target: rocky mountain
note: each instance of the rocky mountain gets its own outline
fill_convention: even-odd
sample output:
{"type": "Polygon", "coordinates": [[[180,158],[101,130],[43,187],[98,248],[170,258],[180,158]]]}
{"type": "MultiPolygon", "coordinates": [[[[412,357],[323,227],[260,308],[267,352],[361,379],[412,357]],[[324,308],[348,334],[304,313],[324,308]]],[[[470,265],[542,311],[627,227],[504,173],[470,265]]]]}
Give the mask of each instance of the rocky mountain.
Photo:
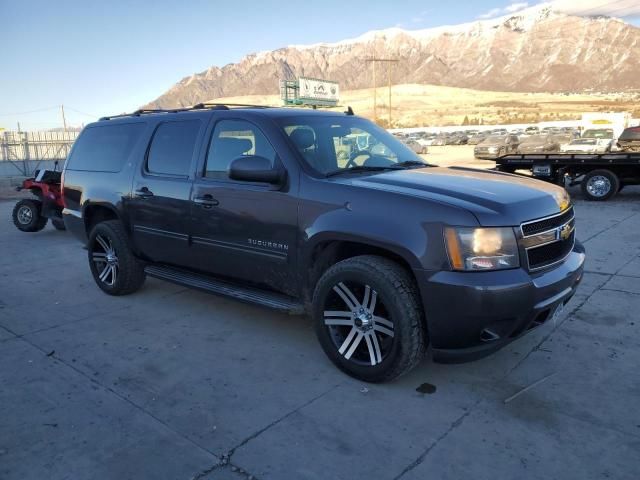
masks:
{"type": "MultiPolygon", "coordinates": [[[[640,89],[640,29],[615,18],[601,17],[579,17],[553,11],[549,5],[539,5],[514,14],[498,18],[459,25],[411,31],[397,28],[369,32],[357,38],[331,44],[299,45],[248,55],[239,62],[221,68],[213,66],[203,72],[184,78],[163,95],[148,104],[146,108],[167,108],[185,106],[219,97],[277,93],[279,80],[307,76],[338,81],[343,90],[372,87],[372,65],[365,60],[372,56],[399,59],[392,69],[392,84],[418,83],[503,91],[536,92],[580,91],[584,90],[613,91],[640,89]]],[[[378,85],[387,84],[386,67],[378,64],[378,85]]]]}

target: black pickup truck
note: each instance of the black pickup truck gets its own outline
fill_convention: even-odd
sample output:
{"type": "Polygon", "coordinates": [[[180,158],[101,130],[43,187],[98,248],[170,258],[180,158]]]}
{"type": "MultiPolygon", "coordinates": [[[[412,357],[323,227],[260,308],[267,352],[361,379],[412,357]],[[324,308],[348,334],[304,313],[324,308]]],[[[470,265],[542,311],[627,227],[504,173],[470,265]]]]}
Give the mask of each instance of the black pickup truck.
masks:
{"type": "Polygon", "coordinates": [[[502,172],[513,173],[519,170],[528,170],[534,178],[565,186],[580,185],[582,193],[586,199],[594,201],[604,201],[610,199],[627,185],[640,185],[640,153],[628,151],[597,154],[556,153],[552,154],[519,154],[505,155],[496,159],[496,169],[502,172]]]}
{"type": "Polygon", "coordinates": [[[63,178],[64,224],[87,246],[89,267],[98,286],[111,296],[137,291],[147,275],[289,312],[311,314],[321,346],[332,361],[350,375],[371,382],[389,381],[416,366],[429,346],[436,360],[453,362],[479,358],[553,318],[574,293],[582,277],[585,253],[575,236],[574,212],[566,191],[558,186],[503,173],[431,166],[377,125],[352,114],[299,109],[202,104],[187,109],[139,112],[103,119],[85,127],[66,161],[63,178]]]}

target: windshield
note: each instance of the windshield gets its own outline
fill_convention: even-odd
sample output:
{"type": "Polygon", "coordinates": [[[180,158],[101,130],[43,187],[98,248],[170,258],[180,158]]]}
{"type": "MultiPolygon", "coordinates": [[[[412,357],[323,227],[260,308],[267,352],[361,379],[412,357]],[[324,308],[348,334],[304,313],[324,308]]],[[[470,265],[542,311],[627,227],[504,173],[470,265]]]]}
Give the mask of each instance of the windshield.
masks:
{"type": "Polygon", "coordinates": [[[613,130],[609,129],[591,129],[585,131],[583,135],[583,138],[610,139],[614,138],[613,137],[613,130]]]}
{"type": "Polygon", "coordinates": [[[318,172],[325,175],[356,168],[362,170],[390,167],[404,162],[427,164],[421,158],[405,145],[385,130],[362,118],[346,116],[326,116],[300,115],[302,116],[286,117],[278,120],[280,124],[308,165],[318,172]]]}

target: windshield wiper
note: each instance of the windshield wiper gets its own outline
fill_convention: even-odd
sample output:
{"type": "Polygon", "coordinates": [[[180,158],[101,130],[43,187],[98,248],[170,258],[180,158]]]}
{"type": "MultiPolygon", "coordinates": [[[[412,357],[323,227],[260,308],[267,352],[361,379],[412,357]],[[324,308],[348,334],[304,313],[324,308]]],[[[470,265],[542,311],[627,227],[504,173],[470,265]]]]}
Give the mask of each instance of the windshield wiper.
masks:
{"type": "Polygon", "coordinates": [[[407,160],[409,161],[405,161],[399,162],[394,164],[393,167],[404,168],[404,167],[421,166],[435,166],[428,163],[422,161],[414,160],[407,160]]]}
{"type": "Polygon", "coordinates": [[[330,177],[338,175],[345,173],[356,172],[376,171],[393,170],[397,168],[394,166],[368,166],[360,165],[349,168],[338,169],[333,171],[331,171],[325,174],[325,177],[330,177]]]}

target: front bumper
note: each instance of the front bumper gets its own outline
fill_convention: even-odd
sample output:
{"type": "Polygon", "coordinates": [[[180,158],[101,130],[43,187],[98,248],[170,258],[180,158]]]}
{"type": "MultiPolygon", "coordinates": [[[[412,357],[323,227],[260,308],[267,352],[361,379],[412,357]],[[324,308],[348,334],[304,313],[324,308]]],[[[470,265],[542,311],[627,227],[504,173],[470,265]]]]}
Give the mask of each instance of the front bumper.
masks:
{"type": "Polygon", "coordinates": [[[549,270],[533,274],[521,269],[487,272],[456,272],[450,271],[432,272],[416,270],[426,316],[429,337],[435,360],[445,363],[455,363],[469,361],[481,358],[501,348],[520,336],[550,319],[558,306],[565,304],[570,300],[582,278],[585,258],[585,249],[577,240],[573,250],[562,263],[549,270]]]}

